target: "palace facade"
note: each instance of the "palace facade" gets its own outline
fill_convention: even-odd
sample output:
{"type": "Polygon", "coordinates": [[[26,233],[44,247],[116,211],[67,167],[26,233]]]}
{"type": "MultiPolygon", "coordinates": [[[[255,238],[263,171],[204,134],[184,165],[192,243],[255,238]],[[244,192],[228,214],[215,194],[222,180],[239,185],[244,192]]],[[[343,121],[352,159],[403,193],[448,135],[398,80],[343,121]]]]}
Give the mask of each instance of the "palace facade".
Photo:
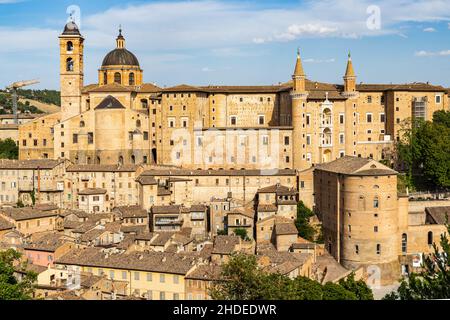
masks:
{"type": "Polygon", "coordinates": [[[398,131],[407,119],[414,118],[431,119],[435,110],[448,109],[448,96],[445,88],[425,83],[397,84],[357,84],[356,74],[349,54],[343,85],[316,82],[307,79],[298,53],[293,79],[283,84],[266,86],[203,86],[181,85],[169,88],[161,88],[143,81],[143,71],[136,56],[128,50],[121,29],[116,41],[116,48],[106,55],[98,71],[98,84],[84,85],[84,39],[75,23],[69,21],[60,37],[60,58],[61,112],[38,118],[19,127],[20,159],[68,159],[76,164],[147,164],[170,165],[190,169],[269,169],[278,168],[304,170],[313,165],[331,161],[346,155],[372,158],[378,161],[390,156],[394,142],[398,137],[398,131]]]}

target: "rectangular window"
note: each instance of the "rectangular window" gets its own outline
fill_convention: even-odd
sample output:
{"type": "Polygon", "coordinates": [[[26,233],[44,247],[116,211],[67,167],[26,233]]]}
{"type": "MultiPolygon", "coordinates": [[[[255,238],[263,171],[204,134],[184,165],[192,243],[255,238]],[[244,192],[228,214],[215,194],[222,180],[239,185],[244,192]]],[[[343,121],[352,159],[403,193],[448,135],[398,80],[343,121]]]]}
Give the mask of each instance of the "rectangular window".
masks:
{"type": "Polygon", "coordinates": [[[237,117],[235,116],[231,116],[230,119],[230,124],[232,125],[236,125],[237,123],[237,117]]]}
{"type": "Polygon", "coordinates": [[[135,281],[139,281],[140,279],[140,273],[138,272],[134,272],[134,279],[135,281]]]}
{"type": "Polygon", "coordinates": [[[378,255],[381,254],[381,244],[377,244],[376,249],[376,251],[378,255]]]}
{"type": "Polygon", "coordinates": [[[441,95],[436,95],[435,98],[435,102],[436,104],[440,104],[442,100],[441,97],[441,95]]]}
{"type": "Polygon", "coordinates": [[[264,115],[260,115],[258,119],[259,119],[259,125],[264,125],[265,123],[265,116],[264,115]]]}
{"type": "Polygon", "coordinates": [[[340,114],[339,117],[339,122],[341,125],[344,124],[345,119],[344,114],[340,114]]]}
{"type": "Polygon", "coordinates": [[[149,139],[149,133],[146,131],[145,130],[143,136],[145,141],[148,141],[149,139]]]}
{"type": "Polygon", "coordinates": [[[147,273],[147,281],[150,282],[152,281],[152,273],[147,273]]]}
{"type": "Polygon", "coordinates": [[[174,275],[173,278],[173,280],[174,284],[178,284],[179,282],[179,276],[178,275],[174,275]]]}
{"type": "Polygon", "coordinates": [[[289,137],[287,136],[285,137],[284,138],[284,143],[287,147],[289,145],[290,141],[289,137]]]}
{"type": "Polygon", "coordinates": [[[88,135],[88,144],[93,144],[94,142],[94,136],[93,132],[89,132],[88,135]]]}
{"type": "Polygon", "coordinates": [[[73,142],[74,144],[78,143],[78,134],[73,134],[73,142]]]}
{"type": "Polygon", "coordinates": [[[308,135],[306,137],[306,143],[307,145],[311,145],[311,137],[312,136],[308,135]]]}
{"type": "Polygon", "coordinates": [[[269,143],[269,137],[267,136],[263,136],[263,145],[268,145],[269,143]]]}
{"type": "Polygon", "coordinates": [[[345,142],[345,136],[342,132],[339,136],[339,140],[340,144],[344,144],[345,142]]]}
{"type": "Polygon", "coordinates": [[[372,123],[372,114],[371,113],[367,113],[366,116],[367,123],[372,123]]]}
{"type": "Polygon", "coordinates": [[[160,283],[165,283],[165,275],[164,274],[160,274],[160,283]]]}
{"type": "Polygon", "coordinates": [[[310,114],[307,114],[306,117],[306,125],[308,125],[309,127],[310,123],[310,114]]]}
{"type": "Polygon", "coordinates": [[[372,103],[372,96],[368,95],[370,96],[367,96],[367,101],[368,103],[372,103]]]}
{"type": "Polygon", "coordinates": [[[381,123],[385,123],[385,114],[384,113],[380,113],[380,121],[381,123]]]}

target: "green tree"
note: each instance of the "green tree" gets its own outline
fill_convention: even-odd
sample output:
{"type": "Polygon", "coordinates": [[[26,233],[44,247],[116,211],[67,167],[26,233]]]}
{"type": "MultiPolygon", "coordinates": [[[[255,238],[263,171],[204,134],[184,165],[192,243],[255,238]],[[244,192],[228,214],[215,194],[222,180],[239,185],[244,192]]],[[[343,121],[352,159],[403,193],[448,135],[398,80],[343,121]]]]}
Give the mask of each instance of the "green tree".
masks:
{"type": "Polygon", "coordinates": [[[372,291],[363,280],[360,280],[356,281],[355,278],[355,274],[353,273],[345,279],[341,279],[338,284],[347,290],[355,294],[358,300],[374,300],[373,292],[372,291]]]}
{"type": "Polygon", "coordinates": [[[357,300],[357,298],[356,294],[352,292],[347,290],[343,287],[341,285],[330,282],[327,282],[323,287],[323,294],[322,299],[325,300],[357,300]]]}
{"type": "Polygon", "coordinates": [[[18,159],[19,148],[13,140],[9,138],[8,138],[4,140],[0,140],[0,159],[18,159]]]}
{"type": "Polygon", "coordinates": [[[371,290],[361,281],[355,281],[354,277],[340,283],[329,283],[322,285],[318,282],[305,277],[299,277],[292,279],[284,275],[277,273],[269,273],[259,268],[255,255],[236,254],[232,256],[229,262],[224,264],[222,273],[220,279],[210,290],[211,297],[216,300],[320,300],[324,299],[329,300],[367,300],[374,299],[371,290]]]}
{"type": "Polygon", "coordinates": [[[14,250],[10,249],[6,251],[0,252],[0,300],[31,300],[34,289],[33,283],[35,283],[37,276],[34,272],[28,272],[19,282],[14,275],[16,265],[20,265],[21,254],[14,250]]]}
{"type": "Polygon", "coordinates": [[[434,251],[431,255],[424,256],[423,271],[419,273],[412,273],[408,279],[403,279],[397,291],[389,294],[383,298],[387,300],[415,300],[438,299],[450,299],[450,243],[447,235],[450,231],[450,226],[447,221],[447,227],[448,233],[441,235],[440,244],[442,249],[440,251],[437,245],[433,243],[434,251]]]}
{"type": "Polygon", "coordinates": [[[295,222],[295,224],[299,233],[299,236],[305,239],[310,241],[314,241],[316,233],[316,231],[310,224],[310,218],[314,216],[314,213],[301,201],[300,201],[297,208],[297,218],[295,222]]]}
{"type": "Polygon", "coordinates": [[[234,234],[237,236],[241,237],[243,241],[249,240],[248,234],[246,229],[242,228],[238,228],[234,230],[234,234]]]}

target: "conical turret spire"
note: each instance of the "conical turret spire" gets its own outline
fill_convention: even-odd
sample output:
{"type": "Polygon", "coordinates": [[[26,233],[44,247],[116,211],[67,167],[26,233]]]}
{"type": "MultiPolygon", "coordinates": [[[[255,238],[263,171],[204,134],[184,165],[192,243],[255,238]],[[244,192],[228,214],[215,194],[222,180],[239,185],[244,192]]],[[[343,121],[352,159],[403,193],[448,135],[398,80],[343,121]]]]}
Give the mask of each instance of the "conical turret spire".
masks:
{"type": "Polygon", "coordinates": [[[300,50],[298,47],[297,52],[297,59],[295,68],[294,72],[294,76],[303,76],[305,75],[300,55],[300,50]]]}
{"type": "Polygon", "coordinates": [[[355,77],[355,74],[353,66],[351,57],[351,53],[349,51],[348,57],[348,61],[346,70],[345,77],[355,77]]]}

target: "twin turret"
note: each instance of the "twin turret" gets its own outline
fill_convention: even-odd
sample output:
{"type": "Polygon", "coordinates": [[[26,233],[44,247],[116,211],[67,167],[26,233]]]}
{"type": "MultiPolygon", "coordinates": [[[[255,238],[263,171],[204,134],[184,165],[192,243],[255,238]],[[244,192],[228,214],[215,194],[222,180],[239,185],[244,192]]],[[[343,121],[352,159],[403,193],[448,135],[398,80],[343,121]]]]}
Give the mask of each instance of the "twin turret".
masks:
{"type": "MultiPolygon", "coordinates": [[[[300,54],[300,49],[297,52],[297,59],[295,68],[294,73],[292,77],[293,81],[293,95],[307,95],[306,84],[306,76],[303,68],[301,59],[300,54]]],[[[350,97],[357,94],[356,87],[356,78],[350,53],[349,52],[347,66],[345,74],[343,78],[344,80],[344,90],[343,95],[350,97]]]]}

